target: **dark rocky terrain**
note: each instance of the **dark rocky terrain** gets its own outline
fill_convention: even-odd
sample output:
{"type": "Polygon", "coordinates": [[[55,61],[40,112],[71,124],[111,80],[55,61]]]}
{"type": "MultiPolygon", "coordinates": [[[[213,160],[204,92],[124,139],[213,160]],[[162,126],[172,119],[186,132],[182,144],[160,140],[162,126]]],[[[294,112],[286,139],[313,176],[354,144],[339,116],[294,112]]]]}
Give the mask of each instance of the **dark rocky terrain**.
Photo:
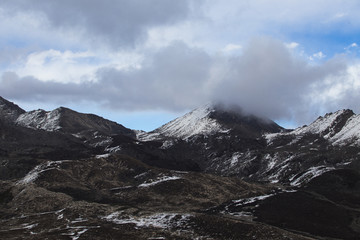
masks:
{"type": "Polygon", "coordinates": [[[310,125],[293,130],[285,130],[270,120],[246,114],[237,109],[209,105],[195,110],[149,133],[131,130],[119,124],[91,114],[84,114],[62,107],[49,112],[42,110],[26,112],[13,103],[0,97],[0,239],[360,239],[360,163],[359,159],[360,117],[349,110],[343,110],[320,117],[310,125]]]}

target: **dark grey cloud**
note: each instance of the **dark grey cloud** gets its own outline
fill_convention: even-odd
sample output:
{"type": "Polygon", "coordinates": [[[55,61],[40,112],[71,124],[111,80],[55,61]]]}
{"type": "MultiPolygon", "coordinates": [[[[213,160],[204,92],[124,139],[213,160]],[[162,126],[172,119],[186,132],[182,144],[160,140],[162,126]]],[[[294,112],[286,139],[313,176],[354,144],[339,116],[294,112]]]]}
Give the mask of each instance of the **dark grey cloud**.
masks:
{"type": "MultiPolygon", "coordinates": [[[[97,82],[87,82],[78,84],[68,83],[43,82],[30,77],[20,78],[15,73],[7,73],[2,76],[0,87],[0,95],[13,99],[18,99],[24,101],[30,100],[55,101],[65,103],[69,101],[87,101],[103,105],[108,108],[126,110],[152,110],[159,109],[173,111],[190,109],[210,101],[218,101],[230,105],[235,104],[250,112],[262,115],[274,119],[295,119],[299,123],[307,123],[315,118],[322,111],[335,111],[339,104],[327,105],[326,100],[314,101],[314,94],[322,94],[324,85],[330,76],[337,83],[346,77],[347,64],[341,59],[334,59],[324,63],[310,66],[305,60],[295,56],[279,41],[268,38],[258,38],[249,43],[243,50],[242,54],[236,57],[216,56],[209,55],[201,49],[191,48],[180,42],[176,42],[146,58],[141,67],[125,70],[120,70],[113,68],[103,68],[98,70],[96,77],[97,82]]],[[[356,95],[355,99],[360,100],[356,95]]]]}
{"type": "Polygon", "coordinates": [[[71,83],[44,82],[30,76],[21,78],[14,72],[5,72],[2,76],[1,81],[1,85],[0,89],[1,95],[7,98],[29,101],[54,101],[58,102],[77,101],[83,97],[88,100],[89,98],[86,93],[87,83],[81,86],[77,84],[71,83]]]}
{"type": "Polygon", "coordinates": [[[155,26],[162,26],[168,24],[172,24],[184,19],[189,15],[190,9],[190,0],[173,1],[165,0],[107,0],[103,1],[95,0],[63,0],[59,1],[39,0],[1,0],[0,7],[11,15],[23,12],[33,14],[48,21],[47,23],[51,26],[60,29],[71,29],[76,31],[80,35],[84,34],[87,40],[92,41],[100,42],[104,45],[109,44],[116,48],[132,46],[138,42],[146,38],[148,28],[155,26]]]}
{"type": "Polygon", "coordinates": [[[190,48],[181,42],[176,42],[158,52],[150,58],[145,61],[141,69],[134,69],[131,71],[122,71],[106,68],[99,70],[97,76],[100,81],[99,86],[104,96],[112,96],[121,102],[113,102],[109,104],[117,108],[119,103],[127,108],[158,108],[177,110],[186,108],[203,102],[207,97],[204,91],[204,85],[209,77],[212,60],[210,56],[203,51],[199,49],[190,48]]]}
{"type": "Polygon", "coordinates": [[[314,105],[311,101],[310,94],[314,91],[313,87],[324,81],[327,77],[337,75],[342,75],[346,69],[346,63],[341,59],[334,59],[319,65],[311,65],[304,59],[294,56],[285,46],[282,42],[269,38],[264,37],[255,39],[245,48],[241,56],[228,59],[226,65],[226,73],[214,94],[214,99],[228,103],[239,103],[245,110],[259,114],[262,114],[273,119],[288,118],[294,117],[298,122],[306,122],[314,117],[313,115],[318,113],[323,106],[314,105]]]}

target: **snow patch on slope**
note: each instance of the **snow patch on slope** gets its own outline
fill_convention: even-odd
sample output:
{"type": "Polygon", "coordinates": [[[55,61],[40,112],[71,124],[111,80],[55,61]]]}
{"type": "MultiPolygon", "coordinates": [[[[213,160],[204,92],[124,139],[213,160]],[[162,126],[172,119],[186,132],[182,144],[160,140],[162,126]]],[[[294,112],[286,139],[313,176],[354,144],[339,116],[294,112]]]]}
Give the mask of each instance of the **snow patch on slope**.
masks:
{"type": "Polygon", "coordinates": [[[312,179],[323,174],[324,173],[335,169],[334,167],[318,166],[314,166],[316,167],[311,167],[304,173],[300,175],[302,176],[295,176],[289,179],[290,181],[290,185],[295,186],[300,186],[301,184],[309,182],[312,179]]]}
{"type": "Polygon", "coordinates": [[[139,217],[125,216],[121,216],[123,212],[114,212],[107,216],[103,217],[104,220],[118,224],[134,224],[138,227],[151,227],[167,229],[179,227],[185,225],[192,215],[188,214],[170,213],[159,213],[147,216],[139,217]]]}
{"type": "Polygon", "coordinates": [[[181,177],[175,176],[162,176],[158,178],[155,180],[150,181],[152,182],[146,182],[139,185],[138,187],[140,187],[140,188],[153,186],[163,182],[176,180],[181,179],[181,177]]]}
{"type": "Polygon", "coordinates": [[[234,206],[242,206],[244,205],[253,203],[259,201],[264,200],[270,197],[275,195],[275,193],[271,194],[270,194],[259,196],[253,197],[240,199],[238,200],[233,200],[233,203],[237,204],[234,206]]]}
{"type": "Polygon", "coordinates": [[[61,115],[59,109],[58,109],[48,112],[47,112],[43,110],[37,110],[24,113],[20,115],[16,121],[18,125],[34,129],[41,129],[47,131],[55,131],[61,129],[60,124],[60,119],[61,115]]]}
{"type": "Polygon", "coordinates": [[[159,140],[163,139],[164,136],[159,133],[155,132],[150,132],[150,133],[143,131],[138,131],[137,133],[136,131],[136,136],[139,141],[143,141],[143,142],[159,140]]]}
{"type": "Polygon", "coordinates": [[[56,169],[58,169],[60,165],[64,162],[68,162],[72,160],[61,160],[59,161],[48,161],[44,163],[38,165],[32,170],[22,179],[17,182],[17,184],[29,184],[33,182],[38,178],[41,173],[51,170],[56,169]]]}

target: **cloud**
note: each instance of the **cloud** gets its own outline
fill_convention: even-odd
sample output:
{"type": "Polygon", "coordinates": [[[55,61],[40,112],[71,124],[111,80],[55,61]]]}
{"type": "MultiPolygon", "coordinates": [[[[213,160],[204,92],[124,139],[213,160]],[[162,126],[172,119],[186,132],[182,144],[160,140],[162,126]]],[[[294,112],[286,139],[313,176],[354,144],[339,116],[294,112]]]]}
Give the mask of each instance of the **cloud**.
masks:
{"type": "Polygon", "coordinates": [[[314,61],[316,59],[320,60],[326,57],[326,56],[323,52],[319,51],[320,52],[314,53],[311,57],[310,55],[309,60],[314,61]]]}
{"type": "Polygon", "coordinates": [[[238,44],[227,44],[222,50],[223,52],[228,53],[242,49],[242,46],[238,44]]]}
{"type": "Polygon", "coordinates": [[[318,66],[310,66],[304,59],[294,56],[282,42],[268,38],[257,38],[250,43],[244,50],[241,56],[230,59],[225,70],[224,79],[220,82],[215,92],[216,99],[226,102],[240,104],[245,110],[259,114],[264,115],[273,119],[288,119],[295,118],[301,122],[309,119],[304,119],[317,112],[318,108],[323,106],[310,106],[307,97],[308,93],[313,91],[312,86],[317,83],[321,82],[329,76],[335,76],[344,70],[345,66],[343,62],[339,60],[330,61],[318,66]]]}
{"type": "Polygon", "coordinates": [[[220,101],[226,104],[237,104],[249,112],[263,115],[272,119],[295,119],[299,124],[307,123],[315,118],[319,114],[345,107],[351,107],[355,110],[360,110],[357,104],[360,98],[357,93],[360,87],[360,65],[350,65],[345,59],[335,58],[316,65],[310,64],[303,58],[294,55],[283,42],[270,38],[265,37],[254,39],[242,48],[242,54],[234,56],[211,55],[198,48],[190,47],[181,42],[175,42],[146,58],[139,67],[124,69],[119,69],[112,67],[103,67],[98,69],[95,74],[95,81],[89,82],[68,82],[42,81],[33,77],[19,77],[16,73],[7,72],[1,77],[0,94],[8,98],[26,101],[53,101],[61,103],[83,101],[113,109],[132,111],[143,110],[154,110],[181,111],[188,110],[210,101],[220,101]],[[353,100],[347,102],[349,95],[353,100]]]}
{"type": "Polygon", "coordinates": [[[50,81],[66,83],[78,83],[86,81],[96,81],[96,72],[99,68],[111,66],[113,68],[125,70],[132,67],[136,67],[142,58],[139,54],[126,52],[118,52],[111,54],[100,55],[90,51],[82,51],[74,52],[70,50],[62,51],[51,49],[50,50],[31,52],[25,59],[19,60],[15,67],[11,70],[17,73],[21,77],[31,76],[42,81],[50,81]]]}
{"type": "Polygon", "coordinates": [[[189,107],[193,107],[204,102],[209,98],[204,91],[204,85],[209,77],[209,73],[212,60],[210,56],[200,49],[191,48],[180,42],[176,42],[171,45],[154,54],[141,64],[143,65],[139,68],[135,67],[131,69],[119,69],[112,67],[99,68],[96,73],[96,81],[88,82],[80,82],[76,83],[72,82],[64,83],[65,82],[42,81],[33,77],[19,77],[17,74],[8,72],[2,76],[0,89],[0,93],[6,97],[23,100],[27,99],[63,101],[61,102],[85,100],[101,104],[109,108],[131,110],[157,109],[176,110],[182,110],[189,107]]]}
{"type": "Polygon", "coordinates": [[[286,43],[285,46],[290,49],[293,49],[298,47],[299,45],[300,44],[296,42],[292,42],[290,43],[286,43]]]}
{"type": "Polygon", "coordinates": [[[51,49],[46,51],[34,52],[28,55],[23,67],[19,67],[17,70],[17,74],[21,76],[32,76],[42,81],[69,82],[79,82],[83,80],[90,81],[93,79],[92,73],[98,67],[97,63],[96,65],[92,64],[92,60],[96,56],[89,52],[77,52],[67,51],[63,52],[56,50],[51,49]]]}
{"type": "Polygon", "coordinates": [[[102,90],[103,96],[113,96],[117,101],[113,102],[109,101],[109,105],[115,108],[121,106],[128,109],[134,109],[138,108],[143,109],[160,108],[172,110],[179,110],[202,103],[206,97],[207,93],[203,91],[206,80],[209,76],[209,71],[211,67],[211,57],[202,50],[195,48],[191,48],[180,42],[176,42],[156,53],[150,58],[143,63],[141,68],[128,71],[123,71],[110,68],[103,68],[98,71],[99,86],[102,90]]]}
{"type": "Polygon", "coordinates": [[[339,74],[335,75],[331,75],[326,78],[322,81],[317,83],[313,85],[313,91],[309,95],[313,105],[323,106],[324,109],[328,111],[334,111],[341,108],[348,108],[352,109],[356,111],[360,111],[359,103],[360,99],[359,93],[360,89],[360,63],[357,61],[347,67],[345,71],[343,71],[339,74]]]}
{"type": "Polygon", "coordinates": [[[173,24],[184,19],[189,15],[190,9],[190,0],[177,1],[157,0],[150,0],[146,1],[136,0],[109,0],[105,1],[91,0],[79,0],[75,1],[67,0],[58,1],[36,0],[3,0],[0,4],[0,8],[9,15],[21,14],[34,21],[43,28],[54,28],[60,31],[71,29],[73,34],[84,36],[87,41],[100,43],[104,46],[109,45],[117,49],[125,47],[131,47],[147,38],[147,30],[154,26],[173,24]]]}

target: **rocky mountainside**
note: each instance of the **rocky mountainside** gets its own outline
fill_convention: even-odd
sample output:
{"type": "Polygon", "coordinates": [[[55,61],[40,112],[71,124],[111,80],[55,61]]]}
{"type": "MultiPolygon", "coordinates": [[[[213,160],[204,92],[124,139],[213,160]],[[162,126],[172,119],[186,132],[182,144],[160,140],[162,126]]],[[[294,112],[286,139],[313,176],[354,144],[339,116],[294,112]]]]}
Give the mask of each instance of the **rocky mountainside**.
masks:
{"type": "Polygon", "coordinates": [[[207,106],[195,110],[149,133],[143,133],[138,137],[143,141],[159,140],[163,142],[162,148],[167,149],[167,152],[177,152],[184,158],[190,158],[204,171],[225,176],[235,176],[254,181],[265,181],[284,184],[297,185],[308,181],[312,178],[332,169],[341,168],[359,161],[360,115],[356,115],[350,110],[343,110],[320,117],[308,126],[304,126],[293,130],[285,130],[272,121],[263,119],[253,116],[248,116],[238,111],[232,111],[207,106]]]}
{"type": "Polygon", "coordinates": [[[25,111],[15,104],[5,99],[0,96],[0,121],[10,122],[14,122],[21,114],[25,113],[25,111]]]}
{"type": "Polygon", "coordinates": [[[105,145],[110,141],[110,136],[119,134],[131,137],[135,137],[135,132],[121,125],[92,114],[87,114],[79,113],[67,108],[61,107],[49,112],[42,110],[38,110],[22,113],[24,114],[19,115],[15,122],[18,125],[34,129],[39,129],[51,132],[56,131],[72,135],[78,138],[87,140],[91,144],[94,146],[105,145]]]}
{"type": "Polygon", "coordinates": [[[130,130],[121,125],[95,115],[79,113],[63,107],[50,111],[39,110],[27,112],[7,100],[0,98],[0,235],[0,239],[326,239],[360,239],[359,189],[360,183],[360,117],[349,110],[343,110],[320,117],[311,124],[292,130],[283,129],[271,120],[247,114],[236,108],[229,108],[219,105],[208,105],[199,108],[149,133],[130,130]]]}

